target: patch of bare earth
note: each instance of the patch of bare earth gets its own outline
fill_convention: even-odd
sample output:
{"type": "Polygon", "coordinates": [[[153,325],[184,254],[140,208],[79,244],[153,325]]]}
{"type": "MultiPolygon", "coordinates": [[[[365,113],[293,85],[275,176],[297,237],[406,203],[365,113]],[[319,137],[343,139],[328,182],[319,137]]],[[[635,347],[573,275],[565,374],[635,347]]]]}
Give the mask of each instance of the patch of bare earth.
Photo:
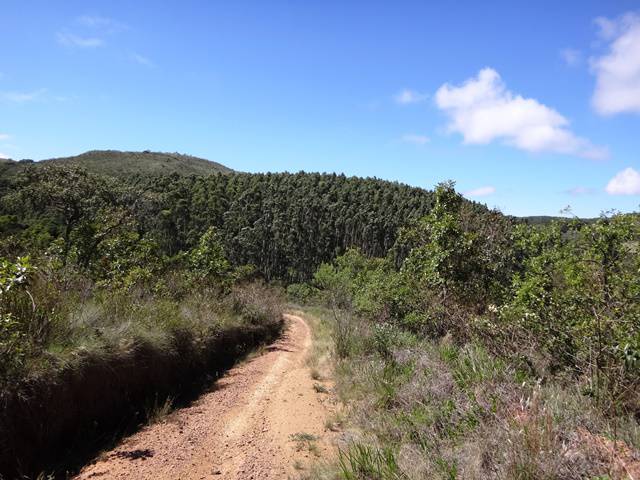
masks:
{"type": "Polygon", "coordinates": [[[125,440],[113,451],[105,453],[94,463],[84,467],[76,479],[151,479],[155,480],[202,479],[278,479],[297,478],[299,469],[305,468],[318,457],[328,458],[332,453],[333,433],[325,428],[325,420],[333,408],[329,395],[317,391],[306,363],[311,347],[311,331],[302,317],[285,314],[287,326],[282,338],[267,348],[264,353],[233,368],[193,405],[174,412],[161,422],[147,427],[125,440]],[[300,438],[314,440],[300,442],[300,438]]]}

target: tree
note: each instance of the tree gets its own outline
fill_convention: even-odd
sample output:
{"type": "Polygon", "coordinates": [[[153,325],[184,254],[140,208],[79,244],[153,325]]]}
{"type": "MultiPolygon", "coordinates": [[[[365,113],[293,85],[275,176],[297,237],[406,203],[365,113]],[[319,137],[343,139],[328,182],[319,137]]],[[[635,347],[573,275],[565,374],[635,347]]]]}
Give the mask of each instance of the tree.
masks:
{"type": "Polygon", "coordinates": [[[229,263],[225,255],[224,249],[215,228],[211,227],[201,236],[198,246],[189,253],[189,260],[192,271],[198,278],[214,283],[221,283],[230,278],[231,268],[229,263]]]}

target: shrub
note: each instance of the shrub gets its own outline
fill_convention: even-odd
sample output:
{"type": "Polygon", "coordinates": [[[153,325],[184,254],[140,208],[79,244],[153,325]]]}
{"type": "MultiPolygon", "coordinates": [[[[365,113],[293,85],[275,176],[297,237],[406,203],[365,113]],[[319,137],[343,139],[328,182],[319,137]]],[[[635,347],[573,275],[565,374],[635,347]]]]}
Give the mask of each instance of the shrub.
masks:
{"type": "Polygon", "coordinates": [[[32,296],[26,288],[28,284],[28,280],[33,271],[28,257],[21,257],[14,262],[4,259],[0,259],[0,385],[17,374],[23,366],[26,359],[32,348],[30,335],[36,326],[32,325],[37,309],[32,296]],[[29,306],[24,306],[27,301],[29,306]]]}
{"type": "Polygon", "coordinates": [[[316,299],[318,295],[318,289],[308,284],[304,283],[298,283],[294,284],[290,284],[286,289],[288,298],[292,301],[303,305],[308,304],[316,299]]]}
{"type": "Polygon", "coordinates": [[[345,480],[393,480],[408,479],[400,470],[397,463],[394,452],[390,449],[381,449],[371,446],[359,443],[355,443],[346,450],[340,450],[339,455],[339,463],[341,474],[345,480]]]}

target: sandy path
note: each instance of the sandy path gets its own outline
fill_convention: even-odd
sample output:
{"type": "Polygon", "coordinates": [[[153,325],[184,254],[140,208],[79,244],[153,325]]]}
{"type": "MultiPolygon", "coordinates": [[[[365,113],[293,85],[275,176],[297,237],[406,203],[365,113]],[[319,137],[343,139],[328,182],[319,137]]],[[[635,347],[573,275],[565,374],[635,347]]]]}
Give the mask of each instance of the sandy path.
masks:
{"type": "Polygon", "coordinates": [[[103,455],[94,463],[85,467],[76,479],[151,479],[155,480],[202,479],[276,479],[299,478],[296,468],[305,467],[317,456],[326,457],[331,451],[331,433],[325,429],[325,420],[331,408],[327,394],[317,393],[305,361],[312,345],[310,329],[301,317],[285,314],[287,325],[285,335],[262,354],[232,369],[193,405],[176,411],[165,420],[146,428],[126,439],[114,450],[103,455]],[[304,432],[319,437],[311,451],[308,443],[292,441],[291,435],[304,432]]]}

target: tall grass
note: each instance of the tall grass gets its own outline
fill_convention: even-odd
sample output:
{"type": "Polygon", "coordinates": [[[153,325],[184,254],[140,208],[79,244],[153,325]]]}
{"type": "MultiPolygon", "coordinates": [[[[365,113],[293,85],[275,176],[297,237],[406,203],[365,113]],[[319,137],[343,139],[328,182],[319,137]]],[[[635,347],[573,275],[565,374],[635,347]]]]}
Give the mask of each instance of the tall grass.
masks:
{"type": "Polygon", "coordinates": [[[574,380],[561,378],[542,380],[523,371],[517,363],[495,357],[479,340],[459,345],[447,337],[435,340],[416,337],[396,327],[378,326],[351,316],[343,316],[342,321],[352,323],[346,327],[336,322],[333,312],[314,310],[324,325],[333,327],[336,353],[340,345],[349,345],[346,356],[335,355],[337,391],[346,409],[347,432],[332,477],[348,480],[425,479],[516,479],[627,478],[623,466],[636,461],[640,445],[636,420],[618,417],[615,425],[574,380]]]}
{"type": "Polygon", "coordinates": [[[173,399],[179,402],[197,387],[202,379],[215,377],[252,348],[277,336],[282,324],[283,301],[279,291],[258,283],[235,286],[227,294],[214,287],[205,287],[186,293],[119,291],[109,292],[97,289],[89,295],[66,296],[63,288],[47,296],[42,293],[46,287],[37,280],[29,285],[37,307],[25,310],[21,319],[27,327],[24,336],[25,353],[12,371],[0,379],[0,477],[12,478],[19,474],[31,475],[41,470],[59,471],[78,461],[87,460],[105,440],[133,426],[160,418],[171,408],[173,399]],[[32,330],[33,325],[47,327],[32,330]]]}

